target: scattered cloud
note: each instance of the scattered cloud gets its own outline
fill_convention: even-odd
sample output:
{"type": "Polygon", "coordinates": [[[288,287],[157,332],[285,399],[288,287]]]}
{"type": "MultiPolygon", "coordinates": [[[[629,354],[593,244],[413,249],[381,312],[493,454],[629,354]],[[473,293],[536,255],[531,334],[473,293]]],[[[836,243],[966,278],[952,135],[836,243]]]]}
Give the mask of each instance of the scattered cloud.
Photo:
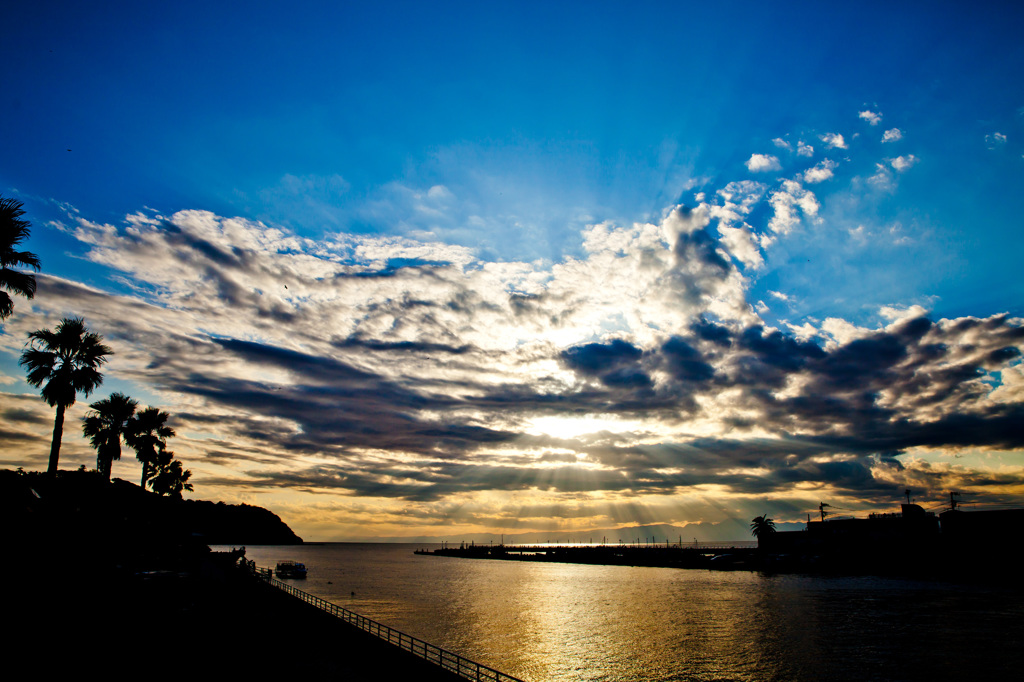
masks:
{"type": "Polygon", "coordinates": [[[897,157],[889,160],[890,165],[898,172],[903,172],[918,163],[918,158],[911,154],[897,157]]]}
{"type": "Polygon", "coordinates": [[[1004,133],[997,132],[985,135],[986,146],[990,149],[994,149],[1006,144],[1007,140],[1007,136],[1004,133]]]}
{"type": "Polygon", "coordinates": [[[880,189],[887,190],[891,190],[894,186],[894,180],[892,171],[888,164],[876,163],[875,168],[875,173],[868,178],[868,182],[872,185],[880,189]]]}
{"type": "Polygon", "coordinates": [[[879,308],[879,315],[883,318],[890,322],[899,322],[924,317],[930,312],[922,306],[918,305],[906,306],[894,306],[890,305],[879,308]]]}
{"type": "Polygon", "coordinates": [[[817,165],[803,173],[803,180],[808,183],[814,184],[826,181],[833,178],[834,174],[834,169],[838,167],[838,163],[829,159],[825,159],[817,165]]]}
{"type": "Polygon", "coordinates": [[[813,156],[814,152],[814,147],[801,141],[798,144],[797,152],[799,156],[809,157],[813,156]]]}
{"type": "Polygon", "coordinates": [[[880,124],[882,117],[880,113],[869,111],[871,110],[867,110],[859,112],[859,118],[863,119],[873,126],[880,124]]]}
{"type": "Polygon", "coordinates": [[[873,186],[882,190],[889,191],[893,191],[896,186],[896,180],[893,170],[899,173],[903,173],[918,163],[919,159],[914,154],[909,154],[891,158],[884,159],[884,163],[875,163],[875,173],[868,178],[868,182],[873,186]]]}
{"type": "Polygon", "coordinates": [[[903,138],[903,132],[898,128],[891,128],[893,129],[886,130],[883,135],[882,142],[887,143],[898,141],[903,138]]]}
{"type": "Polygon", "coordinates": [[[860,244],[865,244],[869,235],[864,225],[859,225],[855,228],[849,228],[847,231],[852,240],[860,244]]]}
{"type": "Polygon", "coordinates": [[[781,170],[781,165],[777,157],[770,155],[756,154],[752,154],[750,158],[746,163],[747,168],[752,172],[756,172],[777,171],[781,170]]]}
{"type": "Polygon", "coordinates": [[[848,148],[843,136],[837,133],[827,133],[820,136],[820,138],[827,147],[835,149],[846,149],[848,148]]]}
{"type": "Polygon", "coordinates": [[[813,220],[817,217],[820,206],[814,194],[801,186],[799,182],[792,180],[785,180],[779,189],[771,194],[769,201],[774,213],[768,224],[769,230],[781,234],[787,234],[795,228],[800,222],[800,216],[813,220]]]}

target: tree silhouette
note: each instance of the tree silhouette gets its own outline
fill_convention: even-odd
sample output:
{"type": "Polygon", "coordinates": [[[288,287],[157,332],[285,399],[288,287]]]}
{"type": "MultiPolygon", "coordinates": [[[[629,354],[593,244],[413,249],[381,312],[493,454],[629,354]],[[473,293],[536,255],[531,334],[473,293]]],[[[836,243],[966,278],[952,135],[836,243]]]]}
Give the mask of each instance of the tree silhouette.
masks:
{"type": "Polygon", "coordinates": [[[0,320],[6,319],[13,313],[13,300],[7,291],[32,299],[36,290],[36,283],[34,275],[12,269],[17,266],[30,267],[38,271],[40,267],[40,261],[36,255],[27,251],[15,251],[16,247],[29,236],[30,223],[20,217],[24,215],[23,204],[15,199],[0,197],[0,320]]]}
{"type": "Polygon", "coordinates": [[[773,520],[769,518],[765,515],[754,518],[750,525],[752,534],[760,541],[762,537],[776,532],[775,524],[773,520]]]}
{"type": "Polygon", "coordinates": [[[125,436],[126,443],[135,450],[137,457],[142,464],[142,472],[141,485],[144,489],[148,480],[157,473],[158,468],[170,462],[170,457],[165,457],[166,447],[166,439],[175,436],[174,430],[166,425],[170,415],[154,407],[149,407],[136,413],[132,419],[125,436]]]}
{"type": "Polygon", "coordinates": [[[113,352],[110,348],[103,344],[100,336],[86,329],[83,318],[63,318],[54,331],[43,329],[29,333],[29,342],[18,363],[26,368],[28,382],[35,387],[41,387],[42,398],[56,410],[47,474],[52,476],[56,475],[66,409],[73,405],[79,392],[87,396],[101,384],[103,379],[99,369],[113,352]]]}
{"type": "Polygon", "coordinates": [[[111,475],[112,461],[120,459],[122,438],[125,438],[138,403],[123,393],[115,392],[108,398],[90,404],[91,410],[83,420],[83,434],[90,439],[91,444],[97,451],[97,468],[108,482],[111,475]]]}
{"type": "Polygon", "coordinates": [[[187,481],[191,476],[191,470],[184,470],[181,462],[173,458],[173,453],[167,451],[163,454],[166,456],[165,462],[158,464],[156,473],[150,480],[151,489],[161,495],[169,495],[181,499],[183,490],[193,491],[193,485],[187,481]]]}

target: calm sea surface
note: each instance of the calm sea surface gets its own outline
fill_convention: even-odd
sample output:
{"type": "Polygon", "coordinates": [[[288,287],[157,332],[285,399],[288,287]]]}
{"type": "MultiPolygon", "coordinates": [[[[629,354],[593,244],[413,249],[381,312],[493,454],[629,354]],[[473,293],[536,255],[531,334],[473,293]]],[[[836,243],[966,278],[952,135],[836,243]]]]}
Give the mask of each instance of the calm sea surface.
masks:
{"type": "Polygon", "coordinates": [[[333,603],[468,658],[529,681],[768,680],[790,681],[871,680],[977,680],[1020,679],[1024,672],[1024,589],[866,577],[822,577],[715,571],[476,560],[414,555],[415,544],[331,544],[281,547],[248,546],[247,557],[265,568],[290,558],[307,564],[309,578],[289,582],[333,603]]]}

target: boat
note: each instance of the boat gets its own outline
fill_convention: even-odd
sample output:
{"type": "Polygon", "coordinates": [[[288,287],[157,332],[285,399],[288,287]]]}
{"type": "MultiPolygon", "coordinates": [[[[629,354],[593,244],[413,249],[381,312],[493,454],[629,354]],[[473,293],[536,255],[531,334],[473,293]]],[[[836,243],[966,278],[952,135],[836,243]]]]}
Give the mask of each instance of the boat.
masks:
{"type": "Polygon", "coordinates": [[[306,578],[307,574],[307,569],[303,563],[292,561],[283,561],[276,564],[275,575],[279,578],[306,578]]]}

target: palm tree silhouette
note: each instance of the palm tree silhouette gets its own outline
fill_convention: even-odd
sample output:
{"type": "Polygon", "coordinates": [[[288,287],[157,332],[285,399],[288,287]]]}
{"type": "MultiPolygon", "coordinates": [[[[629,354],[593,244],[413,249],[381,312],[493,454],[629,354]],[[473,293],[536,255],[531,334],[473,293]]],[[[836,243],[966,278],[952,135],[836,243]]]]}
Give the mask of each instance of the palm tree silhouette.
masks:
{"type": "Polygon", "coordinates": [[[166,425],[170,415],[154,407],[149,407],[136,413],[128,427],[125,438],[127,444],[136,451],[136,456],[142,464],[142,474],[141,485],[144,489],[148,480],[156,474],[159,468],[171,463],[166,451],[166,439],[175,436],[174,430],[166,425]]]}
{"type": "Polygon", "coordinates": [[[755,518],[754,518],[750,525],[752,534],[759,540],[764,536],[771,534],[776,532],[775,524],[773,520],[769,518],[768,519],[766,514],[755,518]]]}
{"type": "MultiPolygon", "coordinates": [[[[27,266],[39,271],[40,261],[36,255],[27,251],[15,251],[21,241],[29,236],[30,223],[20,217],[24,215],[23,204],[15,199],[0,197],[0,288],[22,296],[28,299],[32,299],[36,290],[36,283],[34,275],[12,269],[18,266],[27,266]]],[[[0,290],[0,320],[5,319],[13,313],[13,300],[7,292],[0,290]]]]}
{"type": "Polygon", "coordinates": [[[155,475],[151,478],[150,483],[152,490],[161,495],[169,495],[181,499],[183,490],[193,491],[193,485],[187,481],[191,476],[191,470],[184,470],[181,462],[173,458],[173,453],[168,451],[164,453],[168,461],[159,467],[155,475]]]}
{"type": "Polygon", "coordinates": [[[35,387],[41,387],[42,398],[52,407],[57,407],[47,473],[51,476],[56,476],[62,436],[65,411],[76,402],[77,393],[82,392],[86,397],[102,383],[103,377],[99,369],[113,352],[109,347],[103,344],[100,336],[87,330],[83,318],[62,318],[54,331],[43,329],[29,333],[29,342],[18,363],[26,368],[28,382],[35,387]]]}
{"type": "Polygon", "coordinates": [[[97,468],[107,481],[111,478],[112,461],[120,459],[122,438],[126,437],[130,422],[138,405],[137,401],[122,393],[116,391],[107,398],[90,404],[91,410],[83,420],[83,435],[89,438],[92,445],[97,451],[97,468]]]}

